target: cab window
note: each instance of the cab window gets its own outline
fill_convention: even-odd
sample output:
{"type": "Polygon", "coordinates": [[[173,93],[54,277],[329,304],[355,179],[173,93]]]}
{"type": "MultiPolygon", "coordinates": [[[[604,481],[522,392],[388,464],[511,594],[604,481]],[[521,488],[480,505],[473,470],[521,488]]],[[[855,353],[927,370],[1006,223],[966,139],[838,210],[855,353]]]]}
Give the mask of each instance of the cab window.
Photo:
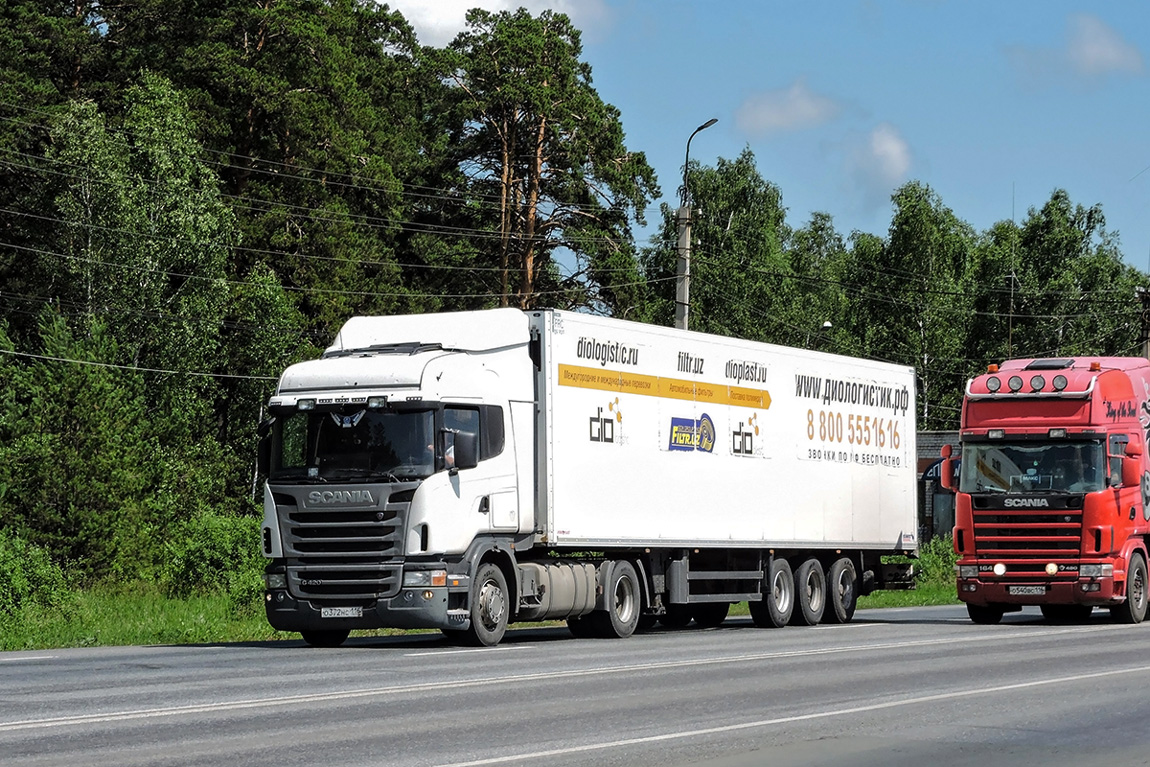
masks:
{"type": "Polygon", "coordinates": [[[1113,434],[1109,436],[1108,447],[1109,469],[1109,479],[1111,486],[1116,486],[1121,483],[1122,471],[1122,461],[1125,455],[1126,447],[1129,442],[1129,436],[1126,434],[1113,434]]]}

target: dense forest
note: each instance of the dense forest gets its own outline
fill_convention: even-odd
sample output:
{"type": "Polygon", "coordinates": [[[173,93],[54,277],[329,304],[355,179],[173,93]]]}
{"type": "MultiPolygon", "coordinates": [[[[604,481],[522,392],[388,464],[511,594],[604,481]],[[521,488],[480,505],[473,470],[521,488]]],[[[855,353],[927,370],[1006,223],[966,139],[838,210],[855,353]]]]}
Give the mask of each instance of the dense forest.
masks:
{"type": "MultiPolygon", "coordinates": [[[[465,30],[444,48],[421,46],[403,16],[369,0],[134,0],[119,4],[8,0],[0,8],[0,515],[0,536],[20,536],[86,582],[117,580],[209,585],[237,558],[258,555],[247,522],[260,512],[254,461],[260,411],[284,365],[317,354],[348,316],[513,306],[575,309],[670,325],[673,317],[676,226],[673,205],[663,203],[651,242],[635,241],[645,210],[664,195],[640,148],[627,146],[620,112],[596,93],[577,30],[563,14],[471,11],[465,30]]],[[[696,209],[692,266],[692,329],[914,365],[917,371],[920,428],[955,428],[964,379],[1008,355],[1139,354],[1143,274],[1125,264],[1099,206],[1076,203],[1061,189],[1023,218],[976,232],[921,182],[893,190],[889,231],[838,233],[829,214],[816,214],[797,229],[787,225],[783,191],[761,176],[749,149],[737,157],[688,168],[696,209]]]]}

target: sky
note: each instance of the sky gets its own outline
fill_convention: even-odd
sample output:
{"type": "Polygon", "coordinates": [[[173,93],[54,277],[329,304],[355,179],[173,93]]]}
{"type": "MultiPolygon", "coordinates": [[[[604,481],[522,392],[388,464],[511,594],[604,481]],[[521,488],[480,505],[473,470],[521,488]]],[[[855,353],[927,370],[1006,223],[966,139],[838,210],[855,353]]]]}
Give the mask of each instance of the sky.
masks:
{"type": "Polygon", "coordinates": [[[600,97],[620,110],[628,149],[644,152],[657,173],[663,196],[647,210],[648,226],[637,233],[642,245],[655,230],[660,201],[676,206],[688,136],[711,117],[719,121],[691,140],[690,158],[709,165],[751,149],[761,175],[780,189],[790,227],[803,227],[816,211],[830,214],[840,235],[860,231],[885,237],[891,224],[891,192],[909,180],[926,183],[955,215],[981,232],[1001,220],[1021,221],[1061,187],[1080,206],[1099,204],[1128,264],[1150,272],[1150,4],[1144,0],[1010,2],[1001,0],[870,0],[789,2],[754,0],[390,0],[413,25],[422,44],[443,46],[463,28],[466,9],[511,10],[520,6],[565,12],[582,32],[583,54],[600,97]]]}

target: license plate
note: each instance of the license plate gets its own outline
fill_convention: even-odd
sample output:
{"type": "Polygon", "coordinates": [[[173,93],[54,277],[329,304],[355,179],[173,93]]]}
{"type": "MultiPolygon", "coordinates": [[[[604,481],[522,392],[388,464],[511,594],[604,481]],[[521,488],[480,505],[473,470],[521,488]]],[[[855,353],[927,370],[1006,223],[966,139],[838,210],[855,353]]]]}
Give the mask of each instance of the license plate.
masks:
{"type": "Polygon", "coordinates": [[[1041,586],[1013,585],[1015,586],[1008,586],[1008,593],[1012,595],[1044,595],[1046,592],[1045,587],[1041,586]]]}
{"type": "Polygon", "coordinates": [[[321,608],[321,618],[358,618],[362,617],[363,609],[360,605],[353,607],[325,607],[321,608]]]}

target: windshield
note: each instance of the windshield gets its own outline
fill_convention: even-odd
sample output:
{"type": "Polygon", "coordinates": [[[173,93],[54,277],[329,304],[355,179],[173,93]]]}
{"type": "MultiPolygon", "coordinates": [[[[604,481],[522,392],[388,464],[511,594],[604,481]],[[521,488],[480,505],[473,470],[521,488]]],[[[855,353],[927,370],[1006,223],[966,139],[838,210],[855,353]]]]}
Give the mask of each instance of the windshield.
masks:
{"type": "Polygon", "coordinates": [[[297,479],[345,480],[376,479],[391,481],[428,477],[434,472],[434,410],[371,410],[358,406],[331,410],[293,411],[277,416],[273,429],[270,478],[274,480],[297,479]]]}
{"type": "Polygon", "coordinates": [[[964,444],[963,449],[959,490],[966,493],[989,492],[1021,493],[1034,492],[1065,492],[1082,493],[1102,490],[1105,486],[1105,458],[1102,442],[1060,443],[1050,444],[1028,442],[1012,443],[986,443],[964,444]]]}

